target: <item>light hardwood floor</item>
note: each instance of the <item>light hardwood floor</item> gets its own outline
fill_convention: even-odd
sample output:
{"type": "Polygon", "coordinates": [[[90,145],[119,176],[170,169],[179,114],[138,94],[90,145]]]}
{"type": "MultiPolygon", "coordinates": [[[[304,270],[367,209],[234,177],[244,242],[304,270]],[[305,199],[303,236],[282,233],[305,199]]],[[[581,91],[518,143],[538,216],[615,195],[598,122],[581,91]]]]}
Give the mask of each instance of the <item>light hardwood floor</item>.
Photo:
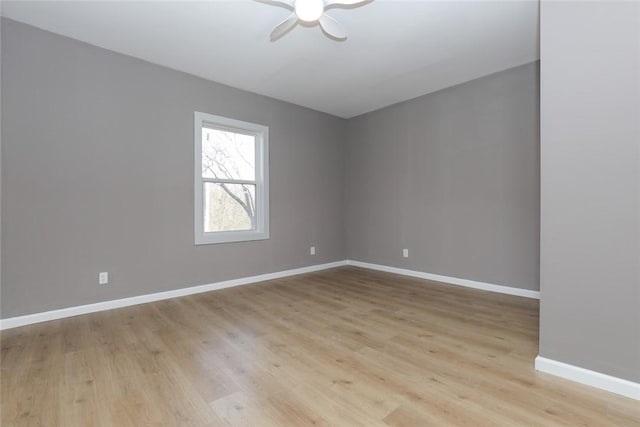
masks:
{"type": "Polygon", "coordinates": [[[533,361],[538,349],[538,301],[491,293],[349,267],[343,268],[77,317],[14,329],[2,332],[1,393],[2,426],[308,426],[550,426],[555,425],[640,426],[640,407],[635,401],[533,371],[533,361]]]}

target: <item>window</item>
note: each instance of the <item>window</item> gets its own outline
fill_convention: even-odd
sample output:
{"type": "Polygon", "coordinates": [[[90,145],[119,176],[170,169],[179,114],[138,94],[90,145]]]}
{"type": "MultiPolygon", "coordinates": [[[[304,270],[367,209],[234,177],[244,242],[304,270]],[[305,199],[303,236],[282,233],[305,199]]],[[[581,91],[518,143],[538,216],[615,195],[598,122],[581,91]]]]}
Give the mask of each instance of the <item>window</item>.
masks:
{"type": "Polygon", "coordinates": [[[268,127],[260,125],[198,112],[194,113],[195,176],[195,244],[221,243],[265,239],[269,239],[268,166],[268,127]]]}

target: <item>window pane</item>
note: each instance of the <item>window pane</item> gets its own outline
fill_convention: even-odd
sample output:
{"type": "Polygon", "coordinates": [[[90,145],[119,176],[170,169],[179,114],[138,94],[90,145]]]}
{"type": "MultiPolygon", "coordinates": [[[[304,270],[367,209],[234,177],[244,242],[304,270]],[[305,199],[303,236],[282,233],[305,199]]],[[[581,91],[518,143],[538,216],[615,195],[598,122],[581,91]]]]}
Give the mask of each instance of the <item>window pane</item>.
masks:
{"type": "Polygon", "coordinates": [[[255,211],[255,185],[235,184],[227,184],[206,182],[204,185],[204,231],[209,232],[250,230],[255,229],[256,212],[255,211]]]}
{"type": "Polygon", "coordinates": [[[213,178],[235,180],[244,180],[255,181],[255,136],[204,127],[202,129],[202,176],[208,178],[213,178]]]}

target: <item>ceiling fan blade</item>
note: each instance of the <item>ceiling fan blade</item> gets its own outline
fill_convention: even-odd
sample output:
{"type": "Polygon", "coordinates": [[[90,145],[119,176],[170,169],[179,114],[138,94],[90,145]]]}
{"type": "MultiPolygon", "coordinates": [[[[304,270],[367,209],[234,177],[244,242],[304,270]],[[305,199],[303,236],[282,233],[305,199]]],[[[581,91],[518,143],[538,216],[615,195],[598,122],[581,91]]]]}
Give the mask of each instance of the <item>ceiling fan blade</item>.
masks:
{"type": "Polygon", "coordinates": [[[296,26],[298,19],[295,13],[292,13],[291,15],[275,27],[270,36],[271,41],[275,41],[284,35],[296,26]]]}
{"type": "Polygon", "coordinates": [[[336,20],[325,13],[320,17],[319,22],[321,27],[327,34],[336,39],[343,40],[347,38],[346,31],[344,27],[336,20]]]}
{"type": "Polygon", "coordinates": [[[266,4],[271,5],[277,6],[289,9],[290,10],[294,10],[294,0],[255,0],[255,1],[266,4]]]}
{"type": "Polygon", "coordinates": [[[324,0],[325,9],[333,7],[338,7],[342,6],[351,7],[358,7],[374,0],[324,0]]]}

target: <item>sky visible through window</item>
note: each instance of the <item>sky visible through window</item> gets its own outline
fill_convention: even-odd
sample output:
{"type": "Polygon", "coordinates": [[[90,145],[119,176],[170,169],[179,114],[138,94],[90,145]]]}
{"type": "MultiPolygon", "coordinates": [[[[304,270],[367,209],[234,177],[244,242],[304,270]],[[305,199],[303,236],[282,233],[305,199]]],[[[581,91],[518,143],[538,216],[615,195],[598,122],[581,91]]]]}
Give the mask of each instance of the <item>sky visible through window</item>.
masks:
{"type": "Polygon", "coordinates": [[[256,213],[255,208],[256,204],[255,165],[255,136],[218,129],[203,127],[202,132],[202,178],[213,178],[218,182],[204,182],[204,232],[251,230],[256,228],[256,213]],[[243,181],[238,183],[227,181],[243,181]]]}

